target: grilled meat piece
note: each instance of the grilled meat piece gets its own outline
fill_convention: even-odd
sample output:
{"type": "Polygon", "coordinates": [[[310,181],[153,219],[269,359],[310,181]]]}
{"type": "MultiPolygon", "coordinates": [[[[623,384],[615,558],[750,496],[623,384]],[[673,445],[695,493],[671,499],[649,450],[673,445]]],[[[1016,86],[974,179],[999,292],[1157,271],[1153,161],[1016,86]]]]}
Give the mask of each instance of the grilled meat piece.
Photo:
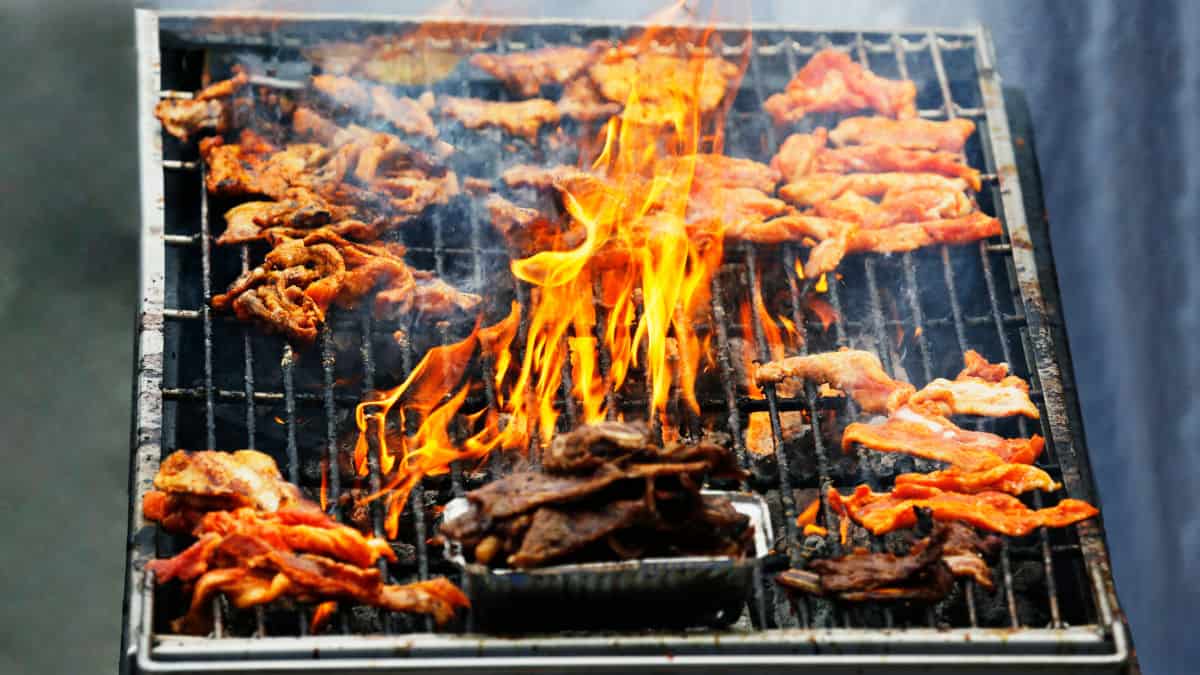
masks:
{"type": "Polygon", "coordinates": [[[557,124],[560,119],[560,112],[553,102],[543,99],[535,99],[513,102],[488,101],[480,99],[453,97],[446,96],[439,99],[439,107],[443,114],[458,121],[467,129],[479,129],[485,127],[498,127],[513,135],[523,137],[532,143],[536,142],[540,128],[547,124],[557,124]]]}
{"type": "Polygon", "coordinates": [[[978,191],[981,187],[980,172],[966,164],[959,153],[943,151],[909,149],[893,145],[869,144],[822,150],[817,156],[814,171],[829,173],[863,173],[886,172],[932,173],[963,179],[971,190],[978,191]]]}
{"type": "Polygon", "coordinates": [[[650,441],[648,429],[643,425],[606,421],[582,426],[569,433],[557,435],[542,457],[543,467],[547,472],[559,474],[575,474],[591,472],[603,464],[617,462],[655,449],[650,441]]]}
{"type": "Polygon", "coordinates": [[[212,131],[222,134],[230,128],[233,114],[227,100],[240,90],[248,81],[247,73],[239,71],[232,78],[212,84],[198,92],[190,99],[164,99],[155,106],[155,115],[168,133],[185,142],[192,136],[203,131],[212,131]]]}
{"type": "Polygon", "coordinates": [[[247,271],[234,281],[227,292],[213,297],[211,306],[218,311],[233,311],[242,321],[255,321],[299,343],[309,344],[315,339],[319,326],[323,323],[326,311],[336,298],[345,281],[346,267],[341,255],[335,247],[325,243],[309,245],[300,239],[292,239],[279,244],[268,254],[261,265],[247,271]]]}
{"type": "Polygon", "coordinates": [[[206,165],[205,184],[209,194],[231,197],[265,196],[275,199],[283,198],[289,188],[295,186],[306,187],[301,177],[325,161],[329,152],[321,146],[313,144],[292,145],[282,151],[249,130],[243,130],[236,144],[228,144],[220,137],[204,138],[200,144],[200,154],[206,165]]]}
{"type": "Polygon", "coordinates": [[[374,313],[377,318],[394,320],[412,314],[438,316],[449,316],[457,313],[468,314],[476,310],[482,302],[481,296],[460,290],[429,272],[422,270],[412,270],[414,281],[412,288],[391,286],[380,291],[376,294],[374,313]]]}
{"type": "Polygon", "coordinates": [[[918,223],[965,217],[976,211],[976,205],[963,191],[939,188],[921,188],[910,190],[889,190],[879,203],[853,192],[846,192],[831,201],[818,203],[813,212],[822,217],[854,222],[861,228],[871,230],[882,229],[907,223],[918,223]]]}
{"type": "Polygon", "coordinates": [[[981,471],[1006,463],[1032,464],[1042,450],[1045,442],[1038,434],[1029,439],[1007,439],[991,433],[961,429],[948,419],[927,407],[904,405],[894,411],[885,421],[878,423],[852,423],[845,428],[842,440],[843,450],[857,443],[873,450],[885,452],[898,452],[943,462],[967,471],[981,471]]]}
{"type": "MultiPolygon", "coordinates": [[[[228,509],[251,507],[266,512],[273,512],[283,508],[306,509],[312,504],[304,499],[297,488],[283,479],[273,459],[268,455],[252,450],[240,450],[235,452],[201,451],[194,452],[176,451],[163,460],[153,482],[158,493],[149,492],[147,498],[152,513],[161,514],[167,509],[183,506],[181,502],[170,504],[163,502],[161,495],[192,497],[188,505],[201,510],[228,509]]],[[[147,518],[163,521],[161,516],[147,513],[147,518]]]]}
{"type": "Polygon", "coordinates": [[[876,535],[914,525],[913,507],[929,509],[936,520],[958,520],[985,530],[1011,536],[1025,536],[1038,527],[1064,527],[1097,515],[1098,509],[1083,501],[1067,498],[1054,506],[1035,510],[1028,507],[1015,497],[1000,492],[988,491],[970,495],[943,491],[936,488],[913,485],[901,485],[886,493],[874,493],[865,485],[859,485],[851,495],[845,497],[830,487],[828,498],[830,506],[838,513],[849,517],[876,535]]]}
{"type": "Polygon", "coordinates": [[[627,48],[609,50],[590,66],[588,72],[602,98],[614,103],[625,105],[636,86],[639,104],[645,112],[645,121],[660,122],[668,118],[662,107],[682,99],[696,102],[702,115],[711,113],[722,103],[731,83],[738,73],[737,65],[716,57],[706,57],[698,69],[686,59],[673,55],[627,48]]]}
{"type": "Polygon", "coordinates": [[[272,458],[254,451],[246,450],[230,453],[207,451],[191,453],[178,451],[164,460],[154,482],[159,491],[149,492],[142,507],[147,517],[170,529],[189,519],[198,541],[174,558],[150,561],[146,566],[160,584],[176,579],[194,583],[190,612],[173,624],[179,632],[205,632],[211,614],[209,600],[214,592],[225,592],[237,608],[270,602],[284,594],[305,601],[347,599],[388,609],[432,614],[440,625],[452,618],[456,607],[466,606],[465,596],[443,579],[407,586],[384,586],[380,572],[373,565],[381,556],[394,561],[396,556],[384,540],[365,537],[355,529],[337,523],[316,505],[301,496],[297,487],[283,480],[272,458]]]}
{"type": "Polygon", "coordinates": [[[455,69],[461,60],[461,55],[454,44],[443,45],[430,39],[442,34],[446,41],[459,36],[425,26],[416,33],[377,35],[354,41],[330,41],[304,50],[305,57],[320,67],[323,72],[340,75],[352,75],[388,84],[411,86],[427,86],[443,79],[455,69]]]}
{"type": "Polygon", "coordinates": [[[1032,490],[1055,491],[1062,486],[1043,470],[1033,465],[1021,463],[1001,463],[988,468],[970,471],[953,466],[946,469],[925,474],[917,473],[909,473],[898,475],[895,480],[895,485],[914,485],[938,489],[946,491],[971,494],[986,491],[996,491],[1014,495],[1019,495],[1032,490]]]}
{"type": "Polygon", "coordinates": [[[744,477],[728,447],[713,442],[671,443],[663,448],[651,443],[645,426],[613,422],[583,426],[556,438],[543,457],[543,470],[516,472],[468,493],[469,513],[441,525],[441,533],[460,544],[477,563],[527,568],[567,560],[589,560],[637,557],[644,554],[677,555],[688,553],[741,557],[753,537],[748,518],[738,513],[726,498],[700,495],[699,487],[705,475],[744,477]]]}
{"type": "Polygon", "coordinates": [[[1032,419],[1039,419],[1040,413],[1029,397],[1029,384],[1020,378],[1008,375],[1008,364],[991,364],[974,350],[968,350],[964,356],[965,368],[953,381],[941,378],[932,381],[911,399],[912,404],[924,404],[941,405],[944,415],[963,414],[1000,417],[1023,415],[1032,419]]]}
{"type": "Polygon", "coordinates": [[[787,570],[775,579],[787,590],[833,597],[847,601],[892,600],[917,600],[930,602],[942,599],[951,590],[952,576],[970,576],[986,588],[993,588],[990,572],[983,555],[991,555],[1000,542],[993,537],[982,541],[970,526],[952,522],[936,522],[930,535],[913,543],[908,553],[901,555],[858,549],[848,555],[834,559],[821,559],[811,562],[806,570],[787,570]]]}
{"type": "Polygon", "coordinates": [[[975,124],[969,120],[960,118],[944,121],[917,119],[890,119],[886,117],[853,117],[842,120],[829,135],[829,139],[837,146],[859,145],[883,145],[918,150],[937,150],[960,154],[968,138],[975,132],[975,124]]]}
{"type": "Polygon", "coordinates": [[[582,548],[634,523],[647,509],[642,498],[605,503],[592,507],[541,507],[535,513],[518,552],[508,558],[508,565],[518,569],[537,567],[575,552],[582,548]]]}
{"type": "Polygon", "coordinates": [[[531,188],[541,191],[552,191],[556,186],[566,184],[574,180],[582,178],[590,178],[591,174],[581,169],[564,165],[559,165],[548,167],[521,164],[509,167],[502,172],[501,179],[507,186],[514,189],[523,188],[531,188]]]}
{"type": "Polygon", "coordinates": [[[791,357],[778,361],[767,362],[759,366],[755,375],[756,382],[761,385],[779,383],[788,378],[808,379],[818,383],[824,383],[845,391],[856,400],[864,411],[875,412],[887,412],[903,404],[914,391],[912,385],[894,380],[886,374],[878,357],[867,351],[845,349],[839,351],[791,357]]]}
{"type": "Polygon", "coordinates": [[[658,164],[657,171],[675,174],[691,174],[694,193],[698,185],[702,189],[719,188],[738,188],[742,187],[753,188],[765,193],[772,193],[780,179],[780,172],[772,167],[750,159],[707,153],[668,158],[658,164]]]}
{"type": "Polygon", "coordinates": [[[302,188],[288,189],[281,201],[247,202],[233,208],[225,213],[226,228],[216,240],[217,245],[229,245],[267,239],[272,231],[293,232],[312,229],[330,224],[336,214],[345,216],[347,210],[329,206],[323,199],[302,188]]]}
{"type": "Polygon", "coordinates": [[[827,147],[828,133],[824,127],[819,127],[809,134],[797,133],[789,135],[783,142],[769,165],[781,174],[783,180],[790,182],[797,181],[813,172],[817,164],[817,159],[827,147]]]}
{"type": "Polygon", "coordinates": [[[562,115],[583,122],[590,122],[607,119],[620,113],[622,109],[622,104],[603,100],[600,93],[595,85],[589,77],[579,77],[565,86],[563,93],[556,105],[562,115]]]}
{"type": "Polygon", "coordinates": [[[466,607],[469,603],[459,590],[443,578],[407,585],[385,585],[377,567],[365,568],[338,562],[322,556],[296,553],[272,545],[264,539],[242,534],[233,534],[223,538],[211,555],[210,568],[195,582],[189,612],[171,625],[178,633],[207,633],[211,612],[210,599],[214,593],[224,592],[235,607],[243,608],[266,603],[285,595],[304,601],[335,599],[352,601],[389,610],[430,614],[440,626],[452,620],[457,607],[466,607]]]}
{"type": "Polygon", "coordinates": [[[386,87],[379,85],[368,87],[347,76],[323,74],[314,76],[311,81],[312,88],[347,109],[386,122],[403,133],[431,138],[437,138],[437,130],[425,107],[419,101],[409,98],[396,96],[386,87]]]}
{"type": "Polygon", "coordinates": [[[503,82],[512,93],[523,98],[535,98],[544,84],[563,85],[574,79],[590,65],[599,52],[610,45],[604,41],[596,41],[590,47],[557,46],[506,54],[481,53],[471,56],[470,63],[503,82]]]}
{"type": "Polygon", "coordinates": [[[978,212],[961,217],[900,224],[876,230],[857,228],[851,237],[847,249],[848,253],[870,252],[881,253],[901,253],[941,244],[954,245],[970,243],[1001,235],[1004,229],[999,219],[978,212]]]}
{"type": "Polygon", "coordinates": [[[890,172],[886,173],[862,173],[850,174],[812,173],[796,181],[785,184],[779,190],[780,197],[800,207],[810,207],[833,199],[847,192],[852,192],[869,197],[880,197],[889,192],[905,192],[920,189],[935,189],[962,192],[969,186],[962,178],[951,178],[933,173],[908,173],[890,172]]]}
{"type": "Polygon", "coordinates": [[[830,47],[816,53],[787,85],[784,92],[769,97],[762,106],[779,125],[796,122],[810,112],[828,112],[845,113],[871,110],[891,118],[908,119],[916,117],[916,86],[911,80],[889,80],[876,75],[851,59],[848,55],[830,47]]]}

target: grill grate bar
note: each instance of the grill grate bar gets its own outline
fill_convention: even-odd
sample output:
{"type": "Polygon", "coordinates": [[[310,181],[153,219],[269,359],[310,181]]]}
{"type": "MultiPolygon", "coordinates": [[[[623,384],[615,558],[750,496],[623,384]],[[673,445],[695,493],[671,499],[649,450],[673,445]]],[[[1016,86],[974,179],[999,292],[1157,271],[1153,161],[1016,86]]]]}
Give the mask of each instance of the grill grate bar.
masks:
{"type": "MultiPolygon", "coordinates": [[[[969,347],[961,319],[961,310],[957,297],[954,272],[949,259],[949,248],[943,245],[940,252],[947,287],[955,322],[956,335],[960,349],[964,353],[969,347]]],[[[1011,627],[1017,628],[1021,626],[1013,584],[1011,557],[1007,538],[1002,538],[1001,562],[1005,599],[1011,627]]],[[[942,100],[948,118],[953,119],[958,116],[942,57],[934,35],[930,33],[931,54],[942,100]]],[[[999,336],[1006,363],[1009,357],[1003,333],[999,336]]],[[[998,308],[997,299],[993,293],[989,298],[992,308],[998,308]]],[[[1022,422],[1021,433],[1025,435],[1024,427],[1022,422]]]]}

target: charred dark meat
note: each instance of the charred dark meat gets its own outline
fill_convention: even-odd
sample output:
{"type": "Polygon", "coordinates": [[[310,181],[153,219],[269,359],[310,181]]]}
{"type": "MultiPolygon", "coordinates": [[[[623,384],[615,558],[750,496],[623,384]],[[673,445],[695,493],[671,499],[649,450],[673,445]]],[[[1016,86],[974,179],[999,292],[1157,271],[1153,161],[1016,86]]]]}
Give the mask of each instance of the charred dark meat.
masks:
{"type": "Polygon", "coordinates": [[[442,524],[442,533],[463,546],[468,558],[483,565],[527,568],[572,561],[578,562],[648,556],[692,554],[744,556],[751,534],[748,518],[737,513],[726,499],[700,495],[699,488],[705,476],[742,476],[730,451],[723,445],[707,442],[661,446],[651,443],[643,426],[612,422],[585,426],[556,438],[544,457],[542,470],[517,472],[468,494],[472,509],[465,515],[442,524]]]}
{"type": "Polygon", "coordinates": [[[913,543],[908,553],[903,555],[859,549],[844,557],[812,561],[805,570],[788,570],[777,576],[777,582],[789,591],[832,597],[851,602],[879,600],[900,600],[930,602],[941,600],[951,589],[953,576],[971,577],[987,589],[993,586],[986,558],[994,555],[1001,543],[994,536],[982,540],[971,527],[960,523],[936,522],[931,534],[913,543]]]}

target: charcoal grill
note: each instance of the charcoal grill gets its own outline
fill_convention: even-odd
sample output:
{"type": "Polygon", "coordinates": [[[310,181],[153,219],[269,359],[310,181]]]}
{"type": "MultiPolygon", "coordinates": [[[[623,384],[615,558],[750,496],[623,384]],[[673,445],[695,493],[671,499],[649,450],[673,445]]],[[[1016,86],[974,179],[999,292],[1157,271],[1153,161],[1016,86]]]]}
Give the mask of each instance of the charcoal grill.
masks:
{"type": "MultiPolygon", "coordinates": [[[[482,669],[487,671],[688,669],[710,671],[813,666],[824,671],[1123,672],[1137,668],[1112,581],[1100,519],[1008,541],[994,570],[998,587],[990,593],[963,581],[949,598],[933,608],[841,607],[816,599],[792,605],[766,581],[774,571],[761,569],[741,620],[727,631],[603,633],[498,637],[462,632],[433,632],[423,620],[342,610],[332,635],[306,636],[307,613],[275,607],[241,613],[214,602],[215,633],[202,639],[165,633],[165,620],[182,612],[183,600],[142,574],[146,560],[176,551],[179,544],[143,521],[139,506],[163,456],[177,449],[254,447],[273,454],[291,480],[312,491],[326,469],[332,500],[345,489],[335,461],[354,405],[374,387],[389,385],[432,344],[458,338],[454,323],[409,328],[409,341],[398,348],[388,327],[365,315],[342,314],[305,353],[208,310],[210,296],[261,254],[249,248],[217,249],[209,231],[220,224],[221,209],[209,207],[194,150],[163,136],[151,110],[161,97],[191,95],[205,66],[219,68],[232,51],[252,55],[283,78],[301,73],[300,48],[320,40],[406,32],[420,24],[411,19],[330,15],[191,13],[138,10],[142,221],[141,278],[130,487],[131,501],[122,672],[370,671],[482,669]]],[[[748,51],[748,69],[727,122],[727,153],[766,161],[779,140],[760,106],[815,50],[833,44],[884,75],[917,80],[923,118],[970,117],[980,129],[967,147],[968,159],[987,174],[980,207],[1004,219],[1006,235],[977,245],[848,259],[826,295],[840,317],[828,330],[805,316],[795,275],[772,273],[793,265],[796,250],[733,247],[713,285],[715,382],[703,399],[705,409],[735,436],[739,455],[755,473],[750,486],[766,495],[780,531],[778,565],[836,542],[798,536],[794,526],[799,491],[880,481],[913,465],[837,453],[831,435],[819,432],[783,442],[780,414],[804,409],[821,421],[852,412],[809,389],[793,400],[768,389],[763,400],[750,398],[736,386],[735,343],[747,327],[760,357],[768,356],[763,327],[753,312],[750,327],[739,326],[737,307],[748,299],[750,281],[761,274],[771,310],[803,325],[812,351],[851,345],[878,352],[887,368],[919,384],[956,371],[967,347],[1012,364],[1017,374],[1030,379],[1042,416],[1039,430],[1023,421],[988,422],[986,428],[1014,434],[1046,436],[1047,449],[1039,464],[1066,485],[1061,494],[1096,502],[1074,390],[1031,143],[1024,138],[1018,154],[1010,128],[1029,130],[1020,107],[1006,108],[988,35],[982,28],[875,31],[761,27],[747,41],[744,27],[719,26],[710,45],[736,61],[748,51]],[[777,445],[773,456],[748,454],[743,435],[750,413],[768,414],[777,445]]],[[[406,236],[411,262],[457,282],[523,298],[525,291],[506,279],[507,255],[478,209],[459,203],[435,213],[406,236]]],[[[401,530],[401,560],[385,571],[399,583],[449,570],[426,542],[432,526],[428,507],[462,494],[473,478],[458,471],[414,491],[401,530]]],[[[524,21],[505,25],[499,37],[442,41],[441,48],[514,50],[624,36],[633,25],[524,21]]],[[[482,159],[475,175],[495,178],[503,160],[494,138],[483,135],[462,154],[482,159]]],[[[475,73],[437,85],[440,91],[502,97],[496,84],[475,73]]],[[[854,528],[855,539],[877,547],[890,545],[854,528]]],[[[574,421],[567,404],[563,425],[574,421]]]]}

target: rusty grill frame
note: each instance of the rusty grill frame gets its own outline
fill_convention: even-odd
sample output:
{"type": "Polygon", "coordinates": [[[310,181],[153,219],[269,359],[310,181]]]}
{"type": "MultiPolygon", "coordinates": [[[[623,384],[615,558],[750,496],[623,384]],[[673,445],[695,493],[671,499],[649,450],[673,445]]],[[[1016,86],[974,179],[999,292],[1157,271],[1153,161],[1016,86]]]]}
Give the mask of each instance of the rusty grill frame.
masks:
{"type": "MultiPolygon", "coordinates": [[[[956,672],[1026,672],[1034,667],[1074,672],[1121,672],[1130,666],[1132,650],[1116,600],[1101,523],[1087,520],[1074,528],[1091,604],[1088,624],[1069,627],[1061,616],[1053,566],[1055,549],[1042,529],[1037,535],[1046,580],[1050,626],[1020,626],[1007,546],[998,565],[1012,627],[1000,629],[978,626],[974,591],[968,586],[963,596],[971,626],[956,628],[926,627],[895,628],[888,609],[885,628],[852,628],[849,614],[832,615],[822,601],[801,602],[794,617],[778,593],[770,593],[760,573],[749,613],[754,624],[781,627],[741,632],[500,638],[470,634],[304,635],[303,615],[298,637],[262,637],[262,611],[258,611],[259,637],[223,637],[218,606],[217,639],[154,635],[154,585],[141,569],[157,552],[154,528],[143,520],[139,508],[166,446],[163,420],[166,402],[191,401],[203,406],[208,447],[216,447],[214,409],[223,401],[243,404],[250,447],[254,444],[258,403],[285,406],[287,477],[298,483],[300,458],[296,435],[296,402],[324,409],[326,457],[336,462],[335,410],[356,400],[335,393],[331,330],[324,329],[316,347],[324,369],[321,393],[298,392],[294,382],[295,356],[286,344],[280,356],[282,392],[256,392],[251,344],[254,327],[243,329],[245,361],[242,390],[214,386],[209,223],[206,192],[200,187],[200,227],[195,234],[167,233],[164,173],[196,170],[196,162],[163,157],[162,135],[152,109],[162,96],[189,94],[161,90],[160,20],[263,19],[279,22],[357,21],[413,25],[425,18],[274,13],[174,12],[139,9],[135,15],[138,43],[142,213],[141,274],[130,486],[130,513],[122,672],[231,672],[308,669],[336,672],[486,669],[490,671],[679,669],[738,670],[766,667],[808,667],[855,672],[876,667],[901,672],[941,668],[956,672]],[[166,386],[165,325],[198,320],[204,328],[204,377],[200,387],[166,386]],[[166,247],[199,249],[204,302],[197,308],[167,307],[166,247]],[[818,626],[812,612],[835,618],[818,626]]],[[[966,350],[969,326],[994,326],[1006,362],[1024,354],[1043,416],[1041,429],[1069,496],[1095,500],[1070,373],[1046,228],[1029,226],[1026,200],[1040,191],[1031,167],[1020,173],[989,35],[984,28],[874,31],[752,26],[755,31],[787,32],[785,41],[754,46],[744,83],[765,99],[759,55],[783,53],[792,72],[832,35],[851,35],[850,53],[864,62],[874,54],[893,54],[903,77],[909,52],[925,50],[937,75],[941,108],[920,111],[926,117],[967,116],[979,122],[988,191],[995,214],[1005,222],[1005,240],[977,244],[991,311],[985,316],[965,316],[959,305],[950,255],[944,246],[940,252],[952,315],[942,323],[953,328],[960,350],[966,350]],[[963,109],[954,100],[942,55],[948,49],[973,51],[981,105],[963,109]],[[998,300],[1004,276],[1016,294],[1013,313],[1006,313],[998,300]],[[1021,335],[1020,352],[1010,348],[1009,336],[1015,327],[1021,335]]],[[[729,312],[721,300],[724,272],[714,277],[714,326],[727,420],[742,458],[747,454],[739,431],[748,408],[734,390],[729,312]]],[[[872,256],[863,256],[870,313],[854,327],[874,334],[882,346],[892,325],[884,316],[872,256]]],[[[768,412],[775,439],[782,439],[780,410],[802,408],[815,411],[825,405],[810,385],[799,400],[782,401],[771,387],[756,410],[768,412]]],[[[795,509],[785,451],[776,452],[783,532],[796,542],[795,509]]],[[[900,256],[908,311],[916,328],[939,321],[923,317],[913,253],[900,256]]],[[[363,391],[375,387],[370,316],[347,317],[361,330],[363,391]]],[[[424,579],[430,574],[422,509],[413,508],[415,575],[424,579]]],[[[639,25],[521,19],[486,23],[517,27],[567,25],[623,31],[639,25]]],[[[760,263],[756,249],[738,246],[726,254],[741,257],[734,281],[747,288],[760,263]]],[[[813,433],[821,487],[832,484],[829,452],[813,433]]],[[[797,281],[788,279],[791,315],[797,325],[806,325],[797,281]]],[[[935,377],[927,341],[917,338],[923,382],[935,377]]],[[[477,226],[471,248],[475,281],[483,282],[477,226]]],[[[769,356],[761,323],[751,322],[759,357],[769,356]]],[[[436,271],[443,271],[439,227],[432,248],[436,271]]],[[[464,478],[457,466],[451,478],[453,495],[464,493],[464,478]]],[[[843,345],[850,322],[839,320],[835,328],[838,343],[843,345]]],[[[255,36],[238,34],[223,38],[253,46],[255,36]]],[[[830,301],[839,308],[837,284],[831,284],[830,301]]],[[[337,471],[330,471],[332,494],[338,494],[337,471]]],[[[412,495],[414,505],[425,501],[420,485],[412,495]]],[[[242,269],[250,264],[249,250],[241,247],[242,269]]],[[[776,148],[775,131],[765,126],[769,144],[776,148]]],[[[525,47],[499,39],[498,49],[525,47]]],[[[379,474],[373,465],[371,487],[378,487],[379,474]]],[[[746,26],[717,26],[725,30],[744,30],[746,26]]],[[[740,54],[744,45],[723,46],[740,54]]],[[[788,546],[794,561],[799,545],[788,546]]]]}

